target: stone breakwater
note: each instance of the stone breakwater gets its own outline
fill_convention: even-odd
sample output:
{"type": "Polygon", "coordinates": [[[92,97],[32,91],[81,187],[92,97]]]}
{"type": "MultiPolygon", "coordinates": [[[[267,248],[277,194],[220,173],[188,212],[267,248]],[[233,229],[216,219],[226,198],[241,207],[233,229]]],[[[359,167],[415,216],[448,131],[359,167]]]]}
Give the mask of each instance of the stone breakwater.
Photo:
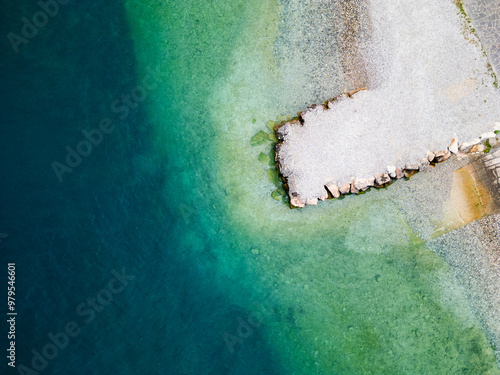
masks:
{"type": "MultiPolygon", "coordinates": [[[[275,165],[283,180],[285,189],[288,193],[291,208],[304,207],[308,205],[317,205],[319,201],[336,198],[350,194],[360,194],[373,187],[378,188],[386,187],[396,180],[403,178],[408,178],[420,171],[425,171],[431,166],[446,161],[452,155],[459,157],[464,157],[468,155],[482,155],[489,152],[491,148],[499,144],[500,122],[496,122],[492,127],[491,131],[483,133],[478,137],[467,142],[460,143],[456,137],[451,140],[449,146],[442,150],[427,151],[426,155],[411,164],[407,163],[399,166],[393,165],[388,165],[385,170],[373,176],[367,177],[355,177],[341,184],[335,183],[334,177],[323,182],[324,190],[319,194],[306,195],[301,192],[299,187],[300,183],[301,173],[297,173],[288,163],[290,158],[285,147],[286,143],[295,141],[288,137],[291,131],[299,129],[311,118],[323,112],[333,110],[338,103],[350,99],[357,93],[366,89],[359,89],[340,96],[326,102],[322,105],[314,105],[302,112],[294,119],[275,125],[274,130],[279,141],[275,147],[275,165]]],[[[500,186],[500,149],[485,157],[485,167],[498,178],[496,185],[500,186]]]]}

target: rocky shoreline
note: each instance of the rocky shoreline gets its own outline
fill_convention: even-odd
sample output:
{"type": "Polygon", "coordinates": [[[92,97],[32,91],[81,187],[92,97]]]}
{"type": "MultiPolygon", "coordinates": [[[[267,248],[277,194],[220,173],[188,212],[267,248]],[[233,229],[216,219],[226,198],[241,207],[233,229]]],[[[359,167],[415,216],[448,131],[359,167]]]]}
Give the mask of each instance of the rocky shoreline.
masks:
{"type": "MultiPolygon", "coordinates": [[[[407,163],[403,166],[388,165],[384,171],[371,177],[356,177],[342,184],[337,184],[331,181],[325,181],[323,194],[319,196],[302,196],[297,188],[297,178],[288,166],[286,160],[287,155],[283,155],[282,146],[287,140],[288,131],[292,128],[302,127],[309,117],[325,111],[332,110],[338,102],[352,98],[355,94],[366,89],[354,90],[325,102],[323,105],[315,105],[308,107],[305,111],[298,113],[298,116],[289,121],[282,122],[274,126],[274,130],[279,142],[275,145],[275,165],[283,181],[283,187],[288,194],[291,208],[301,208],[307,205],[317,205],[319,201],[324,201],[328,199],[335,199],[347,194],[362,194],[372,187],[377,188],[387,187],[396,180],[410,177],[416,173],[426,170],[431,166],[446,161],[452,154],[462,157],[469,155],[480,155],[484,153],[489,153],[490,149],[499,143],[500,122],[495,123],[491,130],[468,142],[460,143],[456,137],[452,139],[448,147],[444,150],[428,151],[426,155],[412,164],[407,163]]],[[[500,177],[500,165],[490,160],[496,157],[500,157],[500,149],[490,156],[486,166],[500,177]]]]}

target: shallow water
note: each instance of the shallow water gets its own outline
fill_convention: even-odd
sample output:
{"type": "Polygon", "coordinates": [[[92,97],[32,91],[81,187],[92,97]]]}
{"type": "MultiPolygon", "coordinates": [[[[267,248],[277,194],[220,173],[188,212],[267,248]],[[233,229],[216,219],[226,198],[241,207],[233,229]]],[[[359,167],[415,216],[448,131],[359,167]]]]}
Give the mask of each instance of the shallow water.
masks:
{"type": "MultiPolygon", "coordinates": [[[[384,190],[294,211],[270,195],[275,188],[265,172],[270,167],[258,161],[259,152],[269,153],[272,144],[250,147],[250,138],[270,120],[299,111],[307,104],[333,97],[348,86],[337,65],[328,66],[299,54],[304,28],[293,28],[299,5],[259,1],[179,2],[150,0],[122,5],[68,4],[45,30],[16,54],[3,48],[7,69],[2,69],[4,114],[1,141],[2,163],[0,231],[10,233],[2,243],[2,261],[15,261],[18,269],[19,307],[18,363],[30,366],[33,349],[40,351],[49,342],[48,333],[61,332],[68,321],[77,321],[82,331],[49,363],[43,373],[213,374],[499,374],[491,347],[444,261],[428,249],[409,226],[404,215],[394,203],[396,190],[384,190]],[[66,144],[76,148],[84,129],[93,129],[107,116],[117,127],[59,184],[50,163],[64,160],[66,144]],[[123,267],[134,277],[88,324],[76,308],[95,297],[123,267]],[[153,70],[160,84],[123,121],[110,111],[111,102],[129,92],[153,70]],[[307,72],[320,70],[335,81],[333,85],[315,86],[307,72]],[[294,53],[284,57],[283,40],[290,40],[294,53]]],[[[16,28],[21,17],[36,8],[11,9],[9,28],[16,28]]]]}

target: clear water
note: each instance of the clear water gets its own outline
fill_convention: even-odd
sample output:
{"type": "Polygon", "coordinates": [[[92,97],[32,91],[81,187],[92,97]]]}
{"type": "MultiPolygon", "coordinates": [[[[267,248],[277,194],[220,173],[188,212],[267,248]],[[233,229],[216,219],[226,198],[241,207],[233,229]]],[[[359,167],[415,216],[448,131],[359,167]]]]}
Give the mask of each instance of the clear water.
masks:
{"type": "MultiPolygon", "coordinates": [[[[390,189],[294,211],[269,196],[275,188],[266,175],[268,166],[258,161],[259,152],[269,153],[272,144],[250,147],[250,138],[270,120],[299,111],[304,105],[334,96],[345,81],[340,75],[333,86],[303,88],[307,70],[316,66],[277,60],[275,41],[283,35],[285,5],[257,0],[245,1],[143,1],[95,3],[89,2],[70,3],[16,56],[7,44],[2,46],[2,105],[0,230],[10,234],[0,245],[2,263],[16,261],[18,272],[18,363],[30,368],[34,350],[41,352],[49,341],[48,334],[62,331],[68,321],[76,321],[82,330],[41,372],[53,374],[498,374],[493,352],[476,319],[471,316],[446,264],[416,236],[392,202],[390,189]],[[82,138],[81,130],[95,128],[102,118],[111,117],[117,127],[59,184],[50,163],[64,160],[66,144],[75,147],[82,138]],[[112,101],[129,92],[153,69],[162,83],[122,121],[109,110],[112,101]],[[76,307],[99,293],[122,267],[135,278],[87,323],[76,307]]],[[[19,28],[20,17],[36,12],[36,6],[10,5],[4,31],[19,28]]]]}

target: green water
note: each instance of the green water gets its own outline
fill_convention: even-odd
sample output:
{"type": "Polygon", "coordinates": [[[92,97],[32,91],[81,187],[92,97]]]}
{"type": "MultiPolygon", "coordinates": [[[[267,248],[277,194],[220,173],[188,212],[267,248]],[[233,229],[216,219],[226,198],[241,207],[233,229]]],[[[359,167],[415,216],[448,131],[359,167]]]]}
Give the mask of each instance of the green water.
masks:
{"type": "MultiPolygon", "coordinates": [[[[270,198],[275,186],[267,180],[266,165],[258,161],[260,152],[269,153],[272,144],[250,147],[250,138],[260,130],[268,131],[265,122],[300,111],[305,104],[327,99],[343,89],[333,86],[331,92],[316,93],[313,88],[290,90],[303,82],[312,67],[283,64],[275,51],[275,41],[281,32],[283,8],[279,3],[259,1],[145,1],[128,2],[126,8],[134,42],[139,77],[144,76],[149,65],[162,79],[162,86],[154,91],[142,107],[148,116],[153,153],[141,159],[142,168],[153,170],[163,163],[169,168],[159,194],[179,219],[170,237],[180,260],[197,268],[202,279],[227,298],[227,309],[261,313],[262,322],[251,335],[234,344],[230,357],[235,369],[238,356],[250,347],[265,343],[286,374],[499,374],[492,350],[478,324],[467,309],[463,295],[455,285],[446,264],[420,241],[391,201],[391,191],[385,191],[323,204],[301,210],[291,210],[282,202],[270,198]]],[[[226,323],[226,328],[234,336],[238,320],[226,323]]],[[[226,351],[222,328],[219,345],[226,351]]]]}

